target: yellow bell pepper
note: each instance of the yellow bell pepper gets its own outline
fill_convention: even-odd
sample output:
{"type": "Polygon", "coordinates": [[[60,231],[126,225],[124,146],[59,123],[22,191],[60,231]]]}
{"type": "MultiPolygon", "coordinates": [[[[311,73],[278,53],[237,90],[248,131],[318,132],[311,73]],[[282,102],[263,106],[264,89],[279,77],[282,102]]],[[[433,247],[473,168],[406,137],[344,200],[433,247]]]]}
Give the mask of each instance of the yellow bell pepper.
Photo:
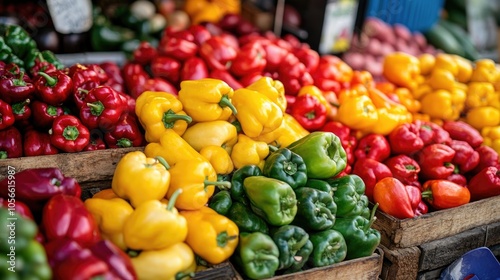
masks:
{"type": "Polygon", "coordinates": [[[481,128],[481,134],[484,140],[484,144],[492,148],[499,154],[500,154],[500,126],[490,126],[486,127],[481,128]]]}
{"type": "Polygon", "coordinates": [[[429,79],[428,77],[427,83],[429,84],[430,88],[431,87],[435,90],[439,90],[439,89],[451,91],[455,86],[455,82],[456,84],[455,78],[452,72],[446,69],[436,68],[431,72],[429,79]]]}
{"type": "Polygon", "coordinates": [[[237,110],[231,102],[231,98],[233,97],[234,91],[228,84],[221,80],[209,78],[205,78],[197,80],[185,80],[180,83],[180,89],[178,93],[178,99],[182,102],[184,110],[196,122],[202,122],[218,120],[228,120],[232,114],[237,114],[237,110]]]}
{"type": "Polygon", "coordinates": [[[187,221],[188,229],[188,234],[185,242],[192,248],[196,255],[200,256],[204,260],[211,264],[219,264],[227,260],[234,252],[238,244],[239,229],[237,225],[227,217],[219,214],[206,206],[203,206],[204,210],[184,211],[180,213],[187,221]]]}
{"type": "Polygon", "coordinates": [[[494,83],[498,80],[499,72],[494,61],[490,59],[480,59],[476,61],[475,62],[475,66],[473,70],[472,75],[470,79],[471,82],[481,82],[494,83]]]}
{"type": "Polygon", "coordinates": [[[445,70],[449,72],[455,77],[458,75],[459,71],[459,67],[457,61],[452,55],[444,53],[437,53],[435,57],[435,61],[434,65],[433,70],[440,69],[445,70]]]}
{"type": "Polygon", "coordinates": [[[215,120],[217,121],[201,122],[197,123],[189,127],[182,136],[184,140],[198,152],[204,147],[213,145],[223,147],[229,154],[237,140],[237,130],[236,126],[229,122],[224,120],[215,120]]]}
{"type": "Polygon", "coordinates": [[[101,190],[93,195],[92,198],[110,199],[115,198],[119,198],[119,197],[110,187],[109,189],[105,189],[101,190]]]}
{"type": "Polygon", "coordinates": [[[500,125],[500,110],[490,106],[479,107],[473,108],[466,113],[466,122],[478,130],[480,130],[485,127],[490,127],[500,125]]]}
{"type": "Polygon", "coordinates": [[[185,0],[184,3],[183,10],[190,16],[191,20],[191,24],[195,25],[204,22],[210,22],[215,23],[219,21],[226,13],[230,13],[237,14],[241,13],[241,6],[240,1],[234,0],[185,0]]]}
{"type": "Polygon", "coordinates": [[[193,159],[189,159],[180,161],[170,169],[171,179],[170,187],[166,197],[170,199],[177,189],[182,189],[182,192],[177,199],[175,205],[178,210],[195,210],[199,209],[206,204],[215,191],[215,186],[219,186],[221,188],[230,188],[230,182],[222,181],[217,181],[217,174],[212,165],[205,159],[201,160],[193,159]]]}
{"type": "Polygon", "coordinates": [[[365,95],[361,95],[346,99],[340,105],[337,116],[337,120],[355,130],[366,130],[372,127],[377,124],[378,120],[378,116],[376,108],[372,101],[369,97],[365,95]]]}
{"type": "Polygon", "coordinates": [[[406,88],[398,87],[400,88],[396,88],[394,92],[400,101],[402,105],[406,107],[407,110],[412,113],[416,113],[421,109],[421,105],[420,101],[416,100],[410,90],[406,88]]]}
{"type": "Polygon", "coordinates": [[[420,84],[416,89],[412,90],[413,97],[418,100],[419,100],[424,96],[429,93],[433,92],[433,89],[426,83],[422,83],[424,84],[420,84]]]}
{"type": "Polygon", "coordinates": [[[346,89],[341,89],[339,93],[338,100],[339,104],[341,104],[345,102],[345,100],[350,99],[350,98],[363,95],[368,96],[368,92],[367,88],[364,85],[358,84],[346,89]]]}
{"type": "Polygon", "coordinates": [[[174,206],[179,195],[181,194],[182,190],[178,190],[171,196],[167,205],[157,200],[150,200],[136,207],[126,220],[123,226],[123,235],[125,243],[127,247],[136,250],[157,250],[171,246],[177,243],[182,242],[186,239],[188,229],[186,220],[183,216],[179,215],[178,211],[174,206]]]}
{"type": "Polygon", "coordinates": [[[170,101],[175,102],[175,100],[178,100],[176,96],[172,94],[167,92],[157,91],[145,91],[140,95],[138,96],[135,102],[135,112],[138,117],[141,114],[143,106],[147,103],[149,102],[153,99],[157,97],[162,97],[167,99],[170,101]]]}
{"type": "Polygon", "coordinates": [[[92,197],[83,201],[87,209],[92,215],[98,226],[103,238],[109,240],[123,250],[127,249],[124,239],[123,230],[125,222],[134,211],[131,205],[123,199],[117,197],[115,198],[105,199],[92,197]]]}
{"type": "Polygon", "coordinates": [[[120,159],[116,167],[112,180],[112,190],[120,197],[124,199],[129,200],[133,207],[135,208],[149,200],[158,200],[164,197],[169,187],[171,177],[169,171],[169,165],[160,157],[150,158],[140,151],[134,151],[126,154],[120,159]]]}
{"type": "Polygon", "coordinates": [[[269,154],[269,147],[266,142],[258,141],[252,139],[244,134],[239,134],[237,143],[235,144],[231,153],[231,159],[234,165],[237,169],[242,167],[246,165],[258,165],[261,169],[264,167],[265,159],[269,154]]]}
{"type": "Polygon", "coordinates": [[[282,124],[279,128],[269,133],[261,135],[253,139],[257,141],[262,141],[268,144],[273,145],[277,147],[285,147],[309,134],[310,132],[303,128],[294,117],[289,114],[285,113],[282,124]]]}
{"type": "Polygon", "coordinates": [[[399,86],[406,87],[412,90],[417,88],[418,84],[418,80],[417,80],[420,75],[420,63],[419,59],[414,56],[401,52],[395,52],[385,56],[383,63],[383,74],[386,79],[391,82],[399,86]]]}
{"type": "Polygon", "coordinates": [[[257,137],[262,134],[270,132],[278,128],[281,124],[283,120],[283,112],[278,105],[273,102],[266,96],[256,91],[250,90],[246,88],[240,88],[235,91],[233,97],[232,101],[238,112],[239,113],[235,115],[241,126],[243,133],[250,137],[257,137]]]}
{"type": "Polygon", "coordinates": [[[210,145],[212,146],[205,146],[200,150],[200,154],[207,159],[209,163],[213,166],[217,174],[227,174],[231,173],[234,169],[234,165],[229,153],[221,146],[210,145]]]}
{"type": "Polygon", "coordinates": [[[463,83],[468,83],[472,75],[473,70],[473,66],[471,61],[467,59],[457,55],[452,55],[458,67],[458,73],[455,75],[458,82],[463,83]]]}
{"type": "Polygon", "coordinates": [[[494,87],[491,83],[483,82],[472,82],[468,84],[468,88],[467,95],[465,103],[467,109],[485,106],[489,106],[499,97],[495,91],[494,87]]]}
{"type": "Polygon", "coordinates": [[[452,92],[445,90],[437,90],[427,94],[420,100],[421,104],[421,113],[429,115],[432,120],[432,118],[446,120],[457,120],[459,117],[464,105],[465,97],[464,92],[459,89],[456,89],[452,92]]]}
{"type": "Polygon", "coordinates": [[[139,252],[137,255],[131,258],[132,265],[138,277],[138,280],[176,280],[183,279],[187,277],[193,277],[196,267],[196,261],[194,253],[190,247],[185,243],[181,242],[158,250],[148,250],[139,252]]]}
{"type": "Polygon", "coordinates": [[[170,166],[174,166],[178,162],[182,160],[191,159],[196,159],[201,160],[205,159],[178,134],[174,130],[168,129],[161,137],[159,143],[150,143],[146,145],[144,152],[148,157],[153,157],[160,156],[165,159],[170,166]]]}
{"type": "Polygon", "coordinates": [[[256,91],[266,96],[279,107],[284,112],[286,111],[287,103],[287,99],[286,101],[284,86],[282,82],[278,80],[273,80],[272,78],[264,76],[259,79],[246,87],[246,88],[251,90],[256,91]]]}
{"type": "Polygon", "coordinates": [[[430,74],[435,65],[436,59],[434,55],[427,53],[425,53],[418,56],[420,69],[420,74],[422,75],[426,75],[430,74]]]}

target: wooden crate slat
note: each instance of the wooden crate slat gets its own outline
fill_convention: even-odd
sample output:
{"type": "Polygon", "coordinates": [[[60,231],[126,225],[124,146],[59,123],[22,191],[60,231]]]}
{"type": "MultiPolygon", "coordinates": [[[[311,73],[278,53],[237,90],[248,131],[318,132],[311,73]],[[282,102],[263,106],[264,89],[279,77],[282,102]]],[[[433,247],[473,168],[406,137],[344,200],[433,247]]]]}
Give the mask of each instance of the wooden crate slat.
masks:
{"type": "Polygon", "coordinates": [[[394,280],[394,279],[401,280],[412,280],[416,279],[418,272],[419,261],[420,255],[420,249],[417,247],[399,248],[401,249],[392,250],[382,245],[378,246],[383,250],[384,254],[384,259],[382,267],[381,276],[380,274],[381,279],[394,280]]]}

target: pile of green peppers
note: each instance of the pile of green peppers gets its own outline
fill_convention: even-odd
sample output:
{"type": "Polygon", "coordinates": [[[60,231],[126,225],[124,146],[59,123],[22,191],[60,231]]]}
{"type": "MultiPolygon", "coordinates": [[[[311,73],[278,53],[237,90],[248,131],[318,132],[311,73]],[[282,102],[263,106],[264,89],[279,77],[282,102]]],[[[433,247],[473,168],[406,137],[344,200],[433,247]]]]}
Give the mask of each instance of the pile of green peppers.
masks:
{"type": "Polygon", "coordinates": [[[379,232],[371,227],[374,220],[375,207],[370,211],[368,198],[365,194],[365,184],[359,176],[355,175],[336,176],[346,168],[346,155],[338,137],[331,132],[314,132],[284,148],[274,149],[266,159],[262,169],[255,165],[248,165],[234,171],[231,175],[231,189],[221,190],[213,196],[209,202],[209,207],[226,216],[236,223],[240,231],[239,244],[231,259],[237,268],[249,279],[261,279],[296,272],[314,267],[328,266],[349,259],[371,256],[379,244],[381,236],[379,232]]]}

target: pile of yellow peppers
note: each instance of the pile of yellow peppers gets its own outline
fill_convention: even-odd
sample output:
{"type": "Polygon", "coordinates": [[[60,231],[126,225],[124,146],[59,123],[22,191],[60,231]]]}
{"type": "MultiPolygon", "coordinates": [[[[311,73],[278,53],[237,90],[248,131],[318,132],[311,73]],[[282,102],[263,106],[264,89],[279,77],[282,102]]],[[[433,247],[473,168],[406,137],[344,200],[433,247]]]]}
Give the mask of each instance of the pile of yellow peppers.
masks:
{"type": "Polygon", "coordinates": [[[500,153],[500,69],[492,59],[481,59],[473,62],[456,55],[441,53],[436,55],[424,54],[417,57],[407,54],[397,52],[386,56],[384,60],[384,77],[389,81],[399,86],[409,89],[415,99],[421,103],[419,113],[429,116],[431,121],[440,124],[444,121],[461,120],[466,122],[481,132],[485,144],[493,148],[500,153]]]}

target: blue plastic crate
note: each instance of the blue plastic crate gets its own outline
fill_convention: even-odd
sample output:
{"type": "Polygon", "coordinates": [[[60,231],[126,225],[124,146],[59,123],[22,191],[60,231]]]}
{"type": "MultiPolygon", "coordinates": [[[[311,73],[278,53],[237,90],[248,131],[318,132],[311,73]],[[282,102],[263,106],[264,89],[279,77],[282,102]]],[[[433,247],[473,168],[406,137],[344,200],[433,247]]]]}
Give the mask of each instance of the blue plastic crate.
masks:
{"type": "Polygon", "coordinates": [[[391,25],[397,23],[402,24],[409,28],[412,31],[424,32],[431,28],[438,20],[444,4],[444,0],[369,0],[366,15],[368,17],[376,17],[391,25]]]}

